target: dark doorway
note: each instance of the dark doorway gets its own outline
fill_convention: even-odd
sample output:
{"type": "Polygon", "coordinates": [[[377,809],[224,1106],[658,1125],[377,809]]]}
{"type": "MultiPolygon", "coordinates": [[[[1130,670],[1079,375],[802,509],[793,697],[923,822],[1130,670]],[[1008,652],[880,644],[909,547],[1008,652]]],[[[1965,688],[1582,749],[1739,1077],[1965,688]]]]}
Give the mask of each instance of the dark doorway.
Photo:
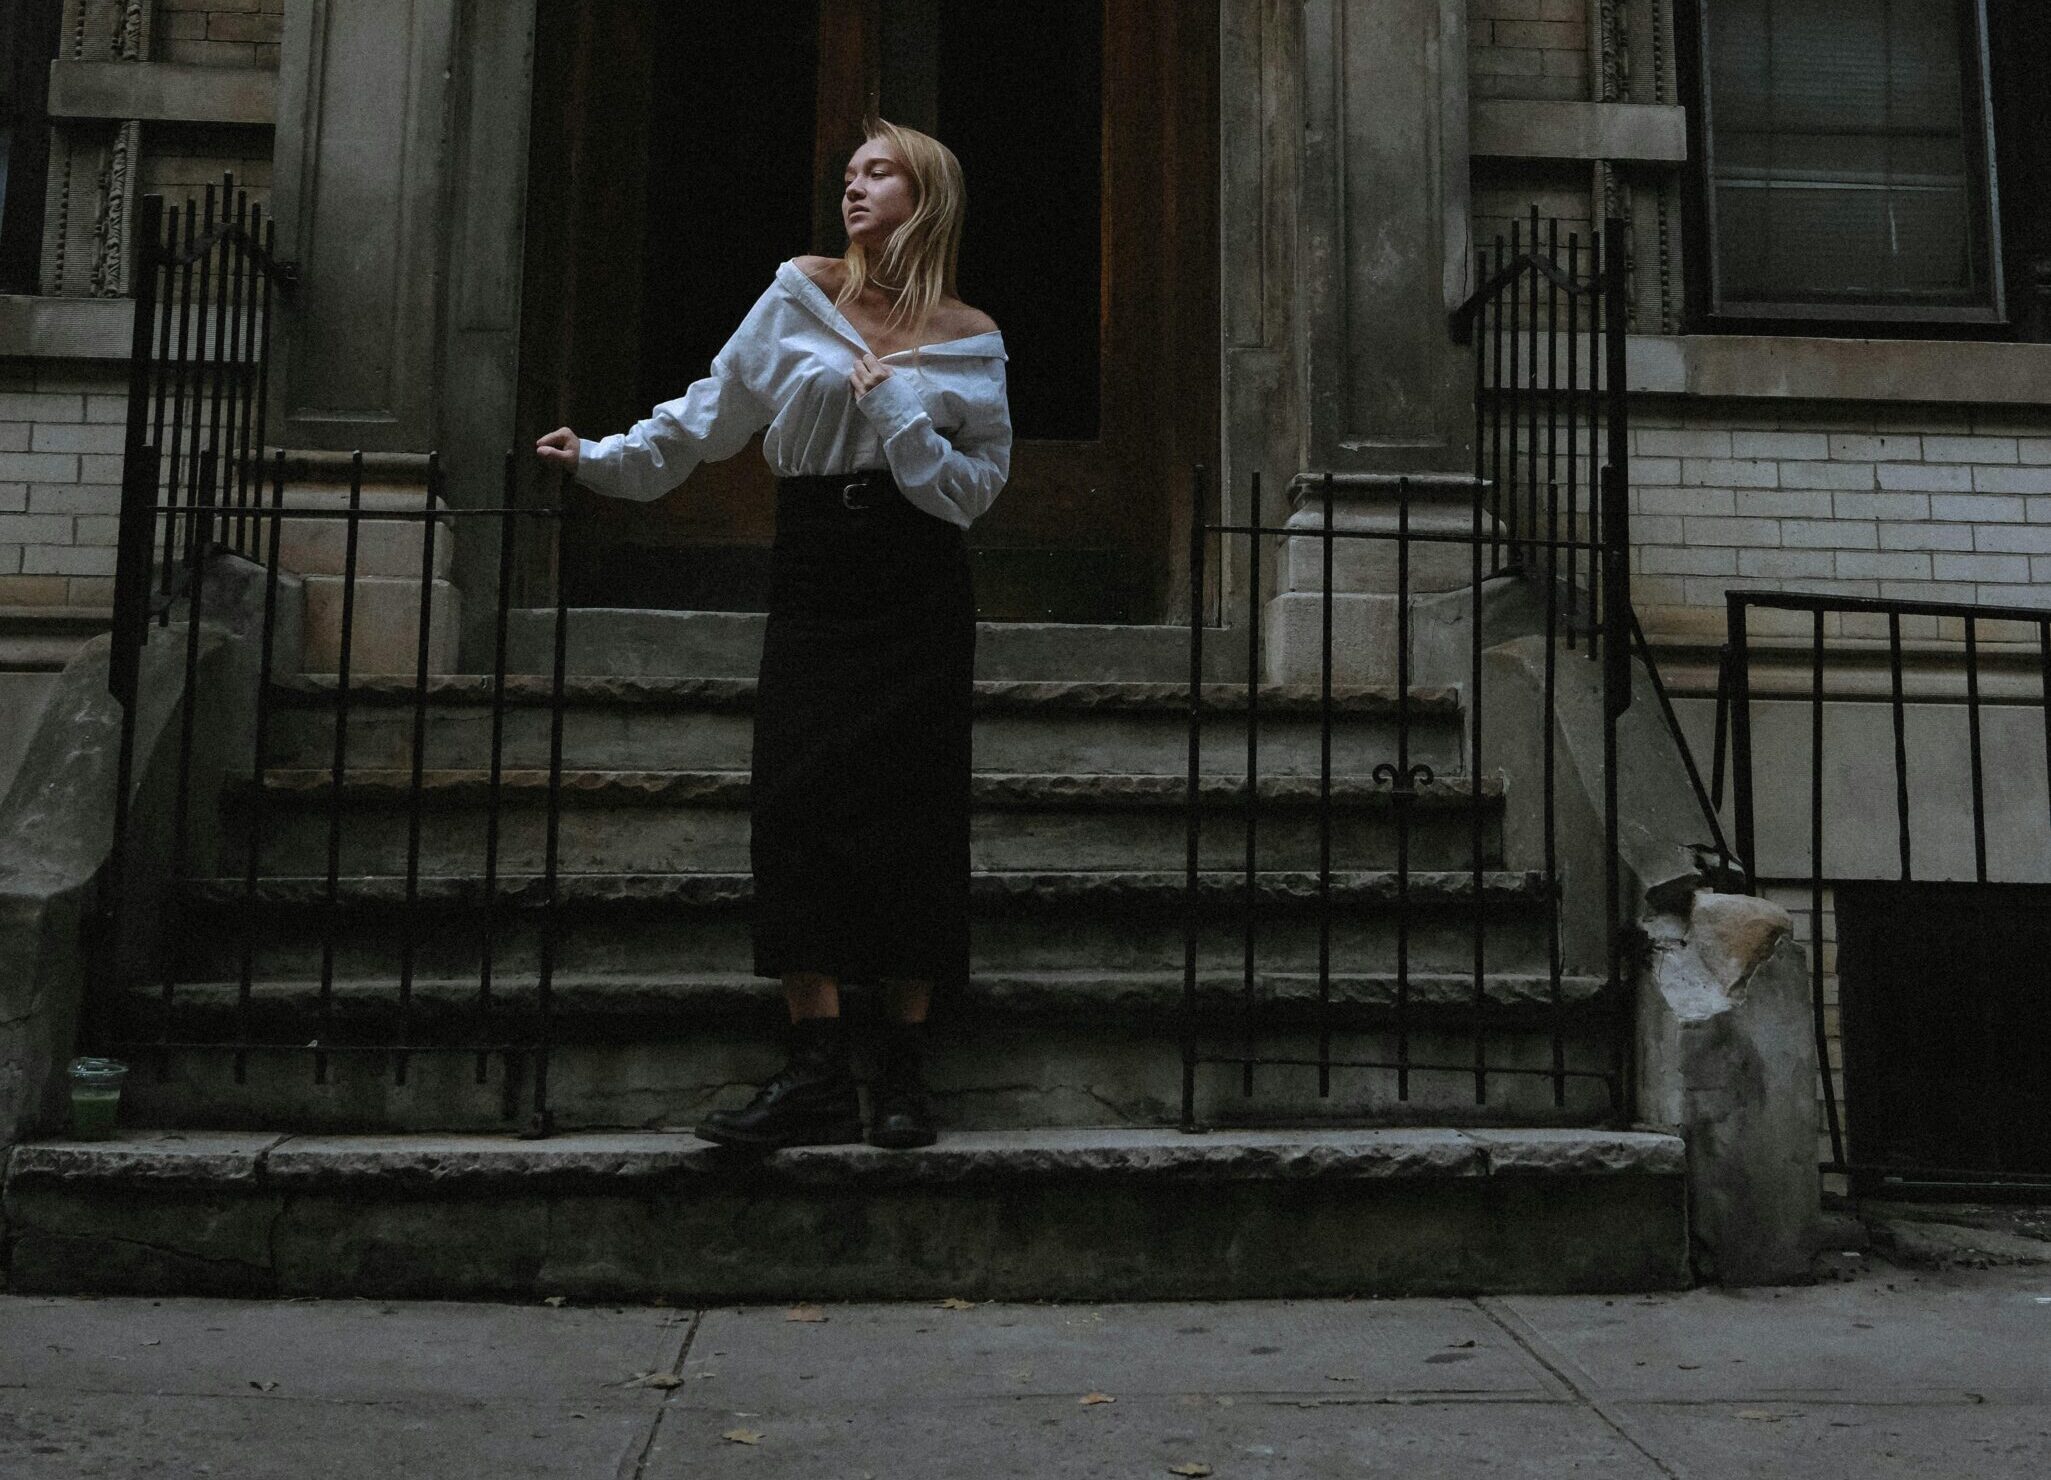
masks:
{"type": "Polygon", "coordinates": [[[2051,922],[2051,885],[1845,883],[1835,891],[1846,1106],[1851,1160],[1862,1168],[1912,1173],[1945,1170],[1984,1175],[2051,1176],[2051,922]]]}
{"type": "MultiPolygon", "coordinates": [[[[596,436],[621,429],[699,378],[782,260],[803,252],[841,253],[838,186],[865,110],[935,133],[961,158],[969,195],[959,292],[1004,329],[1015,442],[1011,482],[969,536],[985,619],[1151,621],[1172,617],[1181,542],[1173,533],[1189,465],[1216,443],[1215,4],[1168,0],[827,0],[783,6],[709,0],[659,24],[637,0],[541,0],[522,371],[523,422],[596,436]]],[[[573,493],[560,566],[573,603],[749,611],[764,604],[774,485],[757,443],[650,506],[573,493]]]]}

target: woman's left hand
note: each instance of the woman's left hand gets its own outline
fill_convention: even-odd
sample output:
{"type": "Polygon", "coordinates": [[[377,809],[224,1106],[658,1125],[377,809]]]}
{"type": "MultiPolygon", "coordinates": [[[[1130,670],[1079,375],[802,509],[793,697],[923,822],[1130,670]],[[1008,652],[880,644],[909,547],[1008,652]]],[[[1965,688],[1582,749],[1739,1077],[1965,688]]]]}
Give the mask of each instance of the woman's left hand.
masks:
{"type": "Polygon", "coordinates": [[[864,396],[879,383],[892,375],[892,368],[884,365],[871,353],[866,352],[855,362],[849,378],[856,397],[864,396]]]}

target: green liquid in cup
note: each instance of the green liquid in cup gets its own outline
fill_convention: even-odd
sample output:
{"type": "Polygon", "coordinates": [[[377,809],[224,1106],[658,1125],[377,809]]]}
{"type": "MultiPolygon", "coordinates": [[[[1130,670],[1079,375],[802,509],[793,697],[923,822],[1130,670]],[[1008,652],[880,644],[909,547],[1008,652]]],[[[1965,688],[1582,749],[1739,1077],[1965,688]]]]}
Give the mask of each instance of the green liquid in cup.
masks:
{"type": "Polygon", "coordinates": [[[114,1134],[120,1092],[118,1087],[105,1088],[78,1086],[73,1089],[71,1100],[73,1129],[75,1136],[81,1139],[106,1139],[114,1134]]]}

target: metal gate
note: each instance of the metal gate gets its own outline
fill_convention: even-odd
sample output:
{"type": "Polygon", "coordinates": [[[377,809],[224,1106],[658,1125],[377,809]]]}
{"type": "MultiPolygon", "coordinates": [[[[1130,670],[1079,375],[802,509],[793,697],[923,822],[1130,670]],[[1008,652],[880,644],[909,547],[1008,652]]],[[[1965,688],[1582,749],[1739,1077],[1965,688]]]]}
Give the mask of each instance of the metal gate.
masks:
{"type": "Polygon", "coordinates": [[[1237,1066],[1241,1102],[1251,1103],[1258,1070],[1315,1070],[1318,1098],[1332,1097],[1335,1069],[1369,1075],[1355,1101],[1367,1115],[1396,1114],[1429,1084],[1491,1106],[1504,1080],[1536,1078],[1561,1110],[1575,1092],[1594,1086],[1602,1119],[1628,1118],[1630,1029],[1617,846],[1616,728],[1631,698],[1627,408],[1623,367],[1625,321],[1623,223],[1613,219],[1588,242],[1534,216],[1481,254],[1480,289],[1452,315],[1452,333],[1477,351],[1476,469],[1455,522],[1423,520],[1429,492],[1443,511],[1447,479],[1400,480],[1393,528],[1336,528],[1334,474],[1301,481],[1321,514],[1314,529],[1262,522],[1259,475],[1252,477],[1247,523],[1208,518],[1202,469],[1193,477],[1189,609],[1201,613],[1209,540],[1243,539],[1250,577],[1231,637],[1247,643],[1245,691],[1202,681],[1205,626],[1190,619],[1181,1125],[1199,1129],[1198,1080],[1202,1065],[1237,1066]],[[1479,764],[1490,732],[1483,659],[1484,594],[1506,579],[1526,584],[1542,611],[1544,708],[1542,842],[1533,870],[1509,870],[1491,848],[1483,812],[1491,783],[1479,764]],[[1553,718],[1562,663],[1601,664],[1605,874],[1571,879],[1561,865],[1553,718]],[[1465,566],[1465,582],[1443,620],[1468,626],[1462,724],[1467,775],[1442,777],[1425,761],[1421,737],[1444,697],[1414,690],[1413,570],[1451,550],[1465,566]],[[1334,557],[1342,543],[1385,548],[1393,574],[1395,682],[1386,692],[1334,686],[1334,557]],[[1320,668],[1316,687],[1264,683],[1262,575],[1266,542],[1315,539],[1321,567],[1320,668]],[[1547,915],[1543,974],[1531,998],[1510,1003],[1492,980],[1492,910],[1525,890],[1547,915]],[[1261,868],[1263,812],[1314,785],[1316,867],[1261,868]],[[1384,808],[1393,832],[1393,870],[1334,859],[1335,782],[1352,805],[1384,808]],[[1595,990],[1573,1001],[1559,923],[1570,889],[1606,922],[1595,990]],[[1335,990],[1334,922],[1376,908],[1391,914],[1388,973],[1362,982],[1360,957],[1342,963],[1345,991],[1335,990]],[[1393,754],[1365,777],[1334,778],[1334,719],[1378,711],[1393,727],[1393,754]],[[1318,718],[1317,774],[1291,777],[1262,757],[1262,715],[1289,711],[1318,718]],[[1413,847],[1425,808],[1450,798],[1471,824],[1451,866],[1417,868],[1413,847]],[[1243,775],[1205,774],[1202,762],[1207,717],[1234,712],[1245,715],[1243,775]],[[1244,861],[1237,871],[1201,867],[1204,816],[1227,806],[1239,812],[1244,861]],[[1316,933],[1315,974],[1263,970],[1262,936],[1291,927],[1316,933]],[[1461,971],[1419,971],[1412,948],[1425,930],[1465,932],[1461,971]],[[1236,985],[1222,980],[1205,958],[1222,954],[1221,917],[1237,916],[1236,985]],[[1594,1062],[1570,1062],[1569,1035],[1591,1028],[1602,1046],[1594,1062]],[[1543,1041],[1542,1063],[1520,1062],[1503,1048],[1518,1033],[1543,1041]],[[1365,1034],[1367,1053],[1335,1053],[1334,1032],[1365,1034]],[[1283,1031],[1315,1049],[1279,1050],[1266,1040],[1283,1031]]]}

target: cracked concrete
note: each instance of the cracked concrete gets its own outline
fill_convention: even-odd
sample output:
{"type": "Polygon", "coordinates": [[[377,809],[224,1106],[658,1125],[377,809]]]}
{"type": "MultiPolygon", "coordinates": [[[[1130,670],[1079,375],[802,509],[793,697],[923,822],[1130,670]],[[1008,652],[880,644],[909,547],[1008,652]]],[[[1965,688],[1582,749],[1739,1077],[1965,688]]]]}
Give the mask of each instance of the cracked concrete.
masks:
{"type": "Polygon", "coordinates": [[[1207,1473],[1216,1477],[1586,1475],[1632,1480],[1800,1475],[1825,1480],[1972,1474],[1976,1480],[2023,1480],[2051,1468],[2051,1290],[2038,1270],[1922,1274],[1875,1260],[1854,1278],[1770,1291],[1424,1300],[1255,1300],[1127,1304],[918,1303],[673,1307],[567,1302],[507,1304],[0,1296],[0,1472],[15,1480],[184,1474],[517,1480],[573,1475],[642,1480],[738,1475],[926,1480],[1007,1473],[1090,1478],[1207,1473]]]}

